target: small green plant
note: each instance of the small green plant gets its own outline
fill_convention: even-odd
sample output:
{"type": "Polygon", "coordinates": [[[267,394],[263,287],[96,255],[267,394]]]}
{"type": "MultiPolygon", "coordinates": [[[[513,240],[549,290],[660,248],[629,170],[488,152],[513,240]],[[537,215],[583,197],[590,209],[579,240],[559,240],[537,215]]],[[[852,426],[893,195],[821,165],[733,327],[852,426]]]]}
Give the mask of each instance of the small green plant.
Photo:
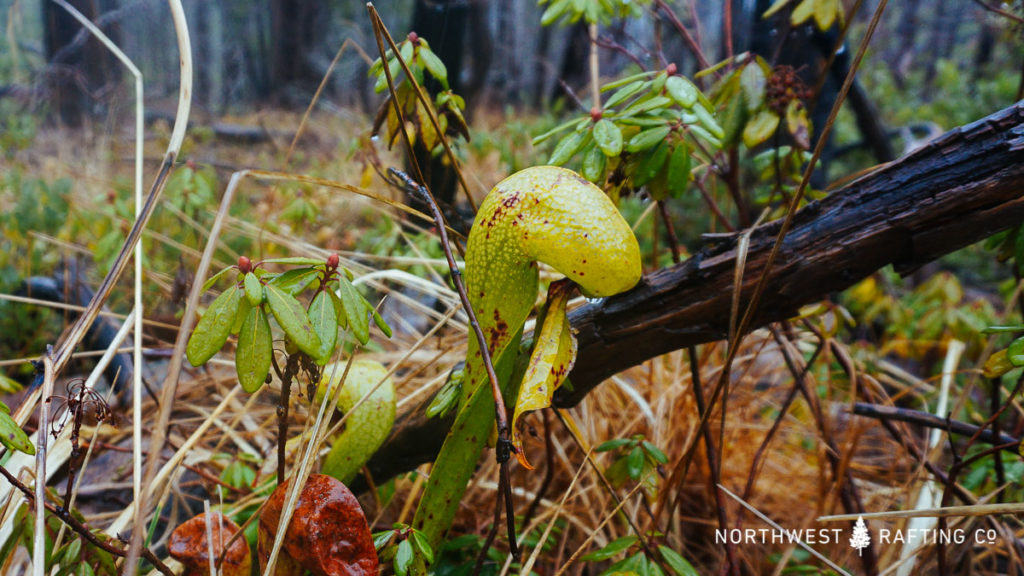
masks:
{"type": "Polygon", "coordinates": [[[240,383],[249,394],[259,389],[266,380],[273,362],[273,340],[269,318],[273,317],[285,336],[285,349],[290,355],[300,352],[304,355],[303,368],[312,373],[320,373],[315,367],[325,365],[335,352],[338,328],[348,328],[363,345],[369,340],[369,322],[371,318],[386,335],[390,336],[390,329],[374,308],[352,285],[348,271],[340,267],[338,255],[331,255],[325,260],[306,258],[281,258],[254,264],[243,255],[236,266],[226,268],[209,279],[203,287],[208,290],[220,278],[237,271],[236,281],[217,297],[197,324],[186,349],[187,358],[194,367],[204,364],[224,345],[231,334],[237,334],[236,370],[240,383]],[[280,273],[270,273],[262,266],[266,264],[282,264],[299,266],[280,273]],[[305,307],[295,297],[308,289],[312,291],[310,304],[305,307]]]}
{"type": "Polygon", "coordinates": [[[622,486],[626,481],[643,482],[648,493],[652,495],[656,493],[658,476],[657,472],[659,467],[667,464],[668,459],[664,452],[652,443],[646,440],[642,433],[626,438],[620,438],[607,441],[595,448],[595,452],[609,452],[613,457],[613,462],[606,470],[605,474],[614,486],[622,486]]]}
{"type": "MultiPolygon", "coordinates": [[[[413,130],[407,132],[415,145],[418,140],[429,152],[440,153],[441,137],[459,135],[468,140],[469,132],[463,113],[466,102],[449,88],[447,71],[442,61],[432,51],[427,41],[412,32],[405,40],[398,44],[399,54],[413,76],[415,85],[405,75],[401,62],[391,49],[386,54],[388,73],[394,82],[394,93],[382,104],[374,121],[372,133],[376,134],[386,125],[386,139],[388,146],[392,146],[401,133],[400,119],[390,99],[394,97],[407,122],[412,122],[413,130]],[[442,87],[432,101],[428,98],[420,99],[417,94],[417,86],[423,86],[428,77],[442,87]],[[436,118],[440,132],[434,127],[431,116],[436,118]]],[[[374,89],[379,94],[388,89],[388,76],[385,72],[382,59],[378,58],[370,68],[369,75],[376,78],[374,89]]]]}
{"type": "Polygon", "coordinates": [[[607,576],[633,574],[640,576],[667,576],[663,566],[669,570],[669,574],[676,576],[698,576],[697,572],[690,562],[677,552],[663,545],[658,547],[658,552],[661,557],[661,565],[657,560],[649,558],[636,535],[628,535],[612,541],[602,548],[584,555],[581,560],[589,562],[605,562],[622,557],[600,573],[601,576],[607,576]]]}
{"type": "MultiPolygon", "coordinates": [[[[235,363],[239,383],[246,392],[253,393],[270,380],[271,367],[281,381],[282,391],[278,416],[278,482],[284,481],[289,399],[293,380],[301,373],[305,374],[308,398],[314,398],[322,375],[321,368],[336,354],[339,328],[347,328],[362,345],[369,341],[370,319],[390,338],[390,329],[375,309],[353,286],[349,272],[341,266],[338,254],[332,254],[324,260],[309,258],[284,258],[253,264],[248,257],[240,257],[237,265],[226,268],[209,279],[203,287],[207,291],[221,277],[237,272],[236,280],[216,298],[196,325],[186,348],[186,356],[192,365],[199,366],[205,363],[221,349],[231,334],[238,334],[235,363]],[[283,368],[276,359],[270,320],[272,316],[283,333],[286,359],[283,368]],[[268,272],[263,266],[271,263],[296,266],[280,273],[268,272]],[[296,297],[307,291],[311,292],[309,305],[305,306],[296,297]]],[[[380,426],[343,435],[344,445],[334,447],[343,455],[349,443],[362,456],[368,445],[365,437],[369,432],[375,438],[380,426]]],[[[393,393],[390,397],[393,421],[393,393]]],[[[373,440],[373,450],[380,444],[373,440]]]]}
{"type": "Polygon", "coordinates": [[[677,74],[674,64],[661,71],[636,74],[603,86],[601,92],[614,91],[600,106],[595,106],[588,116],[571,120],[535,138],[533,143],[537,145],[567,130],[555,146],[547,163],[558,166],[566,165],[578,155],[580,173],[590,181],[605,187],[614,200],[624,188],[637,189],[645,185],[653,198],[675,197],[685,192],[692,177],[694,157],[703,165],[711,163],[711,153],[721,148],[725,133],[714,116],[714,106],[688,78],[677,74]]]}
{"type": "Polygon", "coordinates": [[[426,537],[423,533],[405,524],[396,523],[391,530],[374,533],[374,545],[381,563],[393,562],[394,574],[400,576],[426,574],[426,566],[434,564],[435,554],[426,537]]]}

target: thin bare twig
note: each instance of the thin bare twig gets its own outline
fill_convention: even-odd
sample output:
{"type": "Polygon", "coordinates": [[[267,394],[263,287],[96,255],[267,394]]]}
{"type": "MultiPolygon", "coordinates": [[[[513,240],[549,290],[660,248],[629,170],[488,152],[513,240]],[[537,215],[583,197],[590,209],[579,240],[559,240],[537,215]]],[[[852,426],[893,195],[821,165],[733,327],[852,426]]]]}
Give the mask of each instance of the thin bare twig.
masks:
{"type": "MultiPolygon", "coordinates": [[[[978,426],[955,420],[950,421],[927,412],[897,407],[880,405],[862,402],[858,402],[853,406],[852,414],[887,421],[898,421],[910,423],[928,428],[944,430],[952,434],[976,437],[979,441],[994,445],[1005,445],[1015,442],[1019,444],[1020,440],[1005,433],[996,434],[992,429],[984,426],[978,426]]],[[[1008,451],[1016,452],[1016,448],[1012,448],[1008,451]]]]}
{"type": "Polygon", "coordinates": [[[978,5],[987,11],[994,13],[1011,20],[1019,24],[1024,24],[1024,19],[1010,12],[988,4],[982,0],[972,0],[978,5]]]}
{"type": "MultiPolygon", "coordinates": [[[[701,434],[704,441],[711,478],[713,492],[720,530],[724,532],[728,530],[728,520],[718,487],[720,483],[721,475],[718,455],[709,426],[710,422],[705,421],[700,429],[701,434]]],[[[687,351],[691,374],[692,389],[699,413],[704,413],[705,406],[696,346],[689,346],[687,351]]],[[[729,572],[737,576],[740,572],[740,567],[737,561],[734,545],[728,541],[725,546],[729,572]]]]}
{"type": "MultiPolygon", "coordinates": [[[[62,508],[58,508],[49,502],[43,501],[46,510],[57,517],[83,538],[92,544],[115,556],[122,557],[127,556],[127,551],[99,538],[90,528],[81,522],[68,511],[62,508]]],[[[14,487],[20,491],[31,501],[35,502],[35,493],[4,467],[0,465],[0,472],[14,487]]],[[[174,572],[157,558],[148,548],[144,548],[141,555],[152,563],[155,568],[166,576],[175,576],[174,572]]],[[[43,565],[42,557],[40,556],[37,563],[43,565]]]]}

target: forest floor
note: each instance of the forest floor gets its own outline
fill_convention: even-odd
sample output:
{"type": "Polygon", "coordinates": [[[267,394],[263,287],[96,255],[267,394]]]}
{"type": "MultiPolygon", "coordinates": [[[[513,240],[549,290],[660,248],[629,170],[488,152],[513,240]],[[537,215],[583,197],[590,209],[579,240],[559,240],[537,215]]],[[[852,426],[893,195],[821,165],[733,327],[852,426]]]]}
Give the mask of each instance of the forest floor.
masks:
{"type": "MultiPolygon", "coordinates": [[[[579,431],[577,436],[550,411],[530,416],[526,455],[536,470],[513,466],[511,479],[524,555],[537,574],[598,574],[614,562],[638,553],[647,539],[679,551],[702,573],[714,573],[731,554],[751,573],[815,571],[822,565],[790,541],[716,541],[721,506],[732,528],[771,528],[739,499],[786,530],[829,530],[813,547],[846,571],[862,573],[867,552],[882,568],[898,564],[902,544],[876,542],[868,552],[850,546],[854,521],[820,522],[820,516],[849,513],[843,498],[853,497],[866,512],[910,509],[928,476],[904,444],[924,449],[927,430],[897,424],[895,436],[879,420],[851,415],[851,407],[865,392],[920,407],[940,389],[943,359],[954,360],[950,343],[962,334],[943,329],[930,334],[921,315],[973,308],[982,323],[1005,315],[1003,301],[988,278],[965,286],[946,270],[956,266],[956,257],[933,274],[905,284],[884,273],[796,323],[756,331],[746,338],[731,367],[727,398],[708,418],[720,469],[711,469],[694,392],[708,392],[719,378],[726,353],[724,342],[700,346],[694,371],[685,350],[668,354],[614,376],[566,414],[579,431]],[[647,465],[633,475],[626,450],[590,451],[610,439],[641,437],[665,453],[667,464],[647,465]],[[903,322],[898,332],[888,331],[885,322],[903,322]],[[731,499],[715,488],[716,481],[738,498],[731,499]]],[[[428,229],[404,220],[384,204],[321,187],[250,182],[235,201],[213,267],[216,272],[246,254],[255,260],[281,256],[321,257],[335,251],[374,305],[384,299],[383,314],[395,333],[389,340],[379,334],[357,352],[394,370],[399,411],[420,404],[439,388],[465,353],[468,330],[438,244],[428,229]],[[410,275],[430,281],[427,292],[410,275]]],[[[148,384],[158,389],[182,308],[179,279],[194,270],[222,190],[233,172],[245,168],[292,171],[366,188],[400,201],[371,167],[374,153],[383,166],[400,166],[399,155],[359,141],[372,120],[355,111],[332,117],[318,112],[289,161],[284,161],[299,115],[270,111],[221,121],[247,127],[251,142],[218,134],[213,125],[194,127],[182,154],[193,177],[172,180],[145,239],[147,318],[163,323],[146,331],[148,384]]],[[[182,462],[161,489],[161,518],[150,544],[162,557],[170,530],[209,503],[243,523],[267,495],[255,488],[276,473],[278,381],[249,396],[237,387],[229,348],[208,368],[188,368],[179,387],[166,456],[182,462]]],[[[95,126],[79,131],[41,128],[31,147],[0,160],[11,196],[19,185],[50,187],[67,178],[63,217],[29,230],[6,228],[4,291],[14,293],[17,279],[50,274],[69,259],[81,262],[87,283],[96,288],[131,221],[131,138],[117,126],[95,126]]],[[[79,466],[78,504],[90,526],[119,534],[130,526],[125,507],[132,501],[131,410],[129,395],[121,389],[110,400],[116,423],[82,427],[92,451],[79,466]]],[[[470,573],[494,519],[498,472],[488,451],[461,506],[443,562],[448,574],[470,573]]],[[[481,119],[465,155],[465,173],[478,199],[511,168],[530,164],[537,156],[524,138],[496,128],[499,116],[481,119]]],[[[45,342],[54,342],[65,322],[60,312],[43,313],[22,304],[5,303],[3,354],[13,378],[25,380],[27,370],[13,361],[38,358],[45,342]],[[34,319],[30,329],[13,325],[28,315],[34,319]]],[[[375,532],[410,520],[427,467],[392,479],[379,479],[359,498],[375,532]]],[[[1003,536],[1020,531],[1016,523],[967,517],[948,526],[967,531],[995,526],[1001,538],[993,544],[955,544],[942,551],[953,564],[978,570],[1007,556],[1003,536]]],[[[978,370],[990,349],[975,333],[961,360],[951,365],[957,376],[949,401],[962,414],[980,410],[985,394],[978,370]]],[[[991,467],[966,471],[964,485],[983,501],[998,492],[991,467]]],[[[304,392],[292,397],[289,437],[300,437],[315,415],[304,392]]],[[[517,573],[500,535],[487,557],[484,574],[517,573]]],[[[155,170],[170,129],[157,123],[147,144],[147,176],[155,170]]],[[[624,211],[640,235],[651,235],[652,211],[638,198],[624,211]]],[[[13,217],[33,219],[54,200],[43,190],[36,206],[21,206],[14,197],[2,199],[13,217]]],[[[131,309],[128,277],[107,304],[117,314],[131,309]]],[[[906,527],[903,519],[870,520],[872,534],[906,527]]],[[[147,438],[158,408],[148,393],[142,408],[147,438]]],[[[27,549],[2,558],[6,575],[25,563],[27,549]]],[[[918,567],[934,566],[941,546],[925,546],[918,567]]],[[[93,359],[73,363],[69,379],[87,375],[93,359]]],[[[1015,483],[1021,472],[1009,457],[1002,477],[1015,483]]],[[[49,485],[63,495],[65,465],[49,485]]],[[[949,452],[938,450],[934,460],[940,469],[948,469],[949,452]]],[[[646,270],[655,269],[665,254],[645,257],[646,270]]],[[[298,443],[287,459],[297,463],[298,443]]],[[[644,250],[659,249],[647,239],[644,250]]]]}

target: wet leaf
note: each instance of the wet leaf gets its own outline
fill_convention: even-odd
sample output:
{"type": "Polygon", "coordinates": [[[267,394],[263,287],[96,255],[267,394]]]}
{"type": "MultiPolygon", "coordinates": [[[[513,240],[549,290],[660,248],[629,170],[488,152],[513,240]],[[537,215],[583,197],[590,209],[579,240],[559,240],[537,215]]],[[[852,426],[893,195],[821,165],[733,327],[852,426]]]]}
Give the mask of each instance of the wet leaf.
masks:
{"type": "Polygon", "coordinates": [[[601,151],[608,157],[616,156],[621,153],[623,145],[623,139],[621,131],[615,124],[606,119],[601,119],[595,125],[593,129],[593,137],[601,151]]]}
{"type": "Polygon", "coordinates": [[[680,141],[673,150],[669,162],[667,180],[667,187],[670,194],[673,198],[678,198],[688,190],[691,176],[691,159],[689,151],[685,143],[680,141]]]}
{"type": "Polygon", "coordinates": [[[669,94],[678,104],[687,109],[692,109],[697,102],[699,91],[695,85],[686,78],[681,76],[672,76],[666,80],[666,88],[669,94]]]}
{"type": "Polygon", "coordinates": [[[419,51],[420,58],[424,66],[434,78],[438,79],[447,89],[447,71],[445,66],[441,59],[434,54],[431,50],[421,48],[419,51]]]}
{"type": "Polygon", "coordinates": [[[372,316],[374,323],[381,331],[387,338],[391,338],[392,334],[392,330],[388,324],[384,320],[376,308],[371,308],[372,316]]]}
{"type": "MultiPolygon", "coordinates": [[[[281,561],[293,563],[315,576],[377,575],[378,571],[378,559],[367,521],[357,499],[340,481],[322,474],[312,474],[308,479],[299,497],[285,535],[279,561],[277,574],[281,575],[281,561]]],[[[279,486],[269,498],[259,520],[259,547],[261,564],[265,563],[274,540],[291,479],[279,486]]]]}
{"type": "Polygon", "coordinates": [[[336,320],[339,327],[346,329],[348,325],[347,316],[342,302],[337,293],[333,290],[328,289],[327,291],[335,308],[336,320]]]}
{"type": "Polygon", "coordinates": [[[667,464],[668,459],[664,452],[652,443],[648,441],[643,441],[641,444],[644,450],[652,459],[661,464],[667,464]]]}
{"type": "Polygon", "coordinates": [[[774,134],[781,119],[774,113],[767,110],[763,110],[753,117],[748,123],[743,132],[743,140],[745,145],[749,148],[753,148],[763,143],[774,134]]]}
{"type": "Polygon", "coordinates": [[[239,460],[235,460],[227,465],[220,476],[220,480],[230,486],[240,489],[244,489],[252,486],[256,479],[256,473],[250,466],[239,460]]]}
{"type": "Polygon", "coordinates": [[[810,149],[810,124],[806,109],[799,100],[795,99],[790,101],[786,111],[786,118],[787,128],[797,146],[805,150],[810,149]]]}
{"type": "Polygon", "coordinates": [[[664,108],[670,105],[674,101],[666,96],[656,96],[651,98],[640,98],[622,111],[622,115],[638,115],[642,113],[664,108]]]}
{"type": "Polygon", "coordinates": [[[835,0],[815,0],[814,9],[814,18],[820,30],[827,30],[832,27],[839,13],[840,7],[835,0]]]}
{"type": "Polygon", "coordinates": [[[629,444],[631,440],[627,438],[619,438],[606,441],[596,447],[595,450],[597,452],[605,452],[613,450],[629,444]]]}
{"type": "Polygon", "coordinates": [[[1006,350],[1007,354],[1007,358],[1013,366],[1024,366],[1024,336],[1023,336],[1013,340],[1006,350]]]}
{"type": "Polygon", "coordinates": [[[556,146],[547,164],[558,166],[565,164],[585,143],[586,133],[574,131],[562,138],[556,146]]]}
{"type": "Polygon", "coordinates": [[[412,530],[411,538],[415,547],[424,558],[428,564],[432,564],[434,561],[434,553],[429,543],[423,533],[417,530],[412,530]]]}
{"type": "Polygon", "coordinates": [[[199,366],[205,363],[218,352],[226,341],[234,324],[235,317],[241,298],[241,291],[237,285],[232,285],[219,296],[213,302],[198,322],[188,342],[186,349],[186,357],[193,366],[199,366]]]}
{"type": "Polygon", "coordinates": [[[369,339],[369,319],[361,296],[353,285],[345,279],[339,280],[339,296],[344,310],[345,316],[353,334],[361,344],[366,344],[369,339]]]}
{"type": "Polygon", "coordinates": [[[633,184],[637,187],[643,186],[656,177],[664,165],[668,156],[669,148],[667,144],[659,144],[655,149],[642,158],[638,162],[633,179],[633,184]]]}
{"type": "Polygon", "coordinates": [[[626,146],[627,151],[631,153],[635,153],[650,149],[660,143],[667,137],[671,130],[669,126],[658,126],[638,133],[631,138],[626,146]]]}
{"type": "Polygon", "coordinates": [[[692,564],[677,552],[663,545],[659,545],[659,550],[665,562],[676,576],[699,576],[699,574],[692,564]]]}
{"type": "Polygon", "coordinates": [[[606,157],[604,152],[598,146],[592,145],[584,154],[581,173],[589,182],[599,183],[605,171],[606,165],[606,157]]]}
{"type": "Polygon", "coordinates": [[[644,81],[634,81],[620,88],[605,102],[604,107],[607,108],[612,108],[616,106],[637,93],[644,87],[645,83],[644,81]]]}
{"type": "Polygon", "coordinates": [[[263,287],[256,275],[252,273],[248,273],[244,275],[243,284],[247,300],[251,306],[259,306],[263,301],[263,287]]]}
{"type": "Polygon", "coordinates": [[[231,266],[221,270],[212,276],[203,284],[202,291],[205,292],[209,290],[218,280],[228,273],[232,271],[237,271],[237,267],[231,266]]]}
{"type": "Polygon", "coordinates": [[[456,406],[461,395],[462,385],[464,377],[464,373],[461,369],[453,372],[449,378],[442,386],[425,410],[425,414],[427,418],[433,418],[439,416],[443,417],[453,408],[456,406]]]}
{"type": "Polygon", "coordinates": [[[267,284],[277,286],[293,296],[299,294],[306,288],[319,276],[320,272],[317,268],[307,267],[289,270],[274,276],[267,281],[267,284]]]}
{"type": "Polygon", "coordinates": [[[816,0],[802,0],[794,9],[790,17],[791,24],[795,26],[803,23],[814,15],[816,0]]]}
{"type": "Polygon", "coordinates": [[[315,297],[309,308],[308,315],[313,327],[321,342],[321,347],[318,354],[313,357],[321,365],[326,364],[333,353],[337,339],[338,326],[335,308],[328,291],[321,291],[315,297]]]}
{"type": "Polygon", "coordinates": [[[18,425],[16,421],[5,412],[0,413],[0,444],[2,444],[10,450],[20,451],[30,455],[36,454],[34,446],[27,435],[18,425]]]}
{"type": "Polygon", "coordinates": [[[518,431],[518,423],[525,413],[550,407],[552,394],[561,384],[571,370],[576,358],[577,347],[576,340],[572,333],[566,313],[566,304],[574,286],[566,281],[551,284],[548,294],[546,310],[539,335],[535,340],[534,348],[520,388],[511,425],[513,444],[516,448],[516,455],[522,465],[529,469],[533,468],[527,461],[522,449],[522,438],[518,431]]]}
{"type": "Polygon", "coordinates": [[[414,557],[413,549],[410,540],[406,539],[399,544],[394,560],[394,565],[395,571],[398,576],[405,576],[408,572],[413,563],[414,557]]]}
{"type": "Polygon", "coordinates": [[[248,299],[240,298],[238,307],[235,315],[233,324],[231,328],[231,333],[236,335],[238,334],[245,319],[248,315],[249,311],[253,308],[249,303],[248,299]]]}
{"type": "MultiPolygon", "coordinates": [[[[167,544],[169,554],[185,566],[185,571],[181,576],[205,576],[209,574],[210,559],[209,554],[211,546],[207,538],[207,523],[209,523],[214,559],[220,559],[224,545],[239,531],[239,527],[231,520],[216,512],[209,514],[200,514],[180,525],[174,530],[167,544]]],[[[249,547],[244,538],[238,538],[233,542],[225,555],[219,574],[223,576],[249,576],[252,562],[249,547]]]]}
{"type": "Polygon", "coordinates": [[[723,141],[728,147],[735,146],[749,117],[748,111],[744,103],[745,98],[742,94],[738,94],[727,102],[726,106],[720,117],[722,120],[722,126],[724,133],[723,141]]]}
{"type": "Polygon", "coordinates": [[[316,358],[321,348],[321,340],[314,330],[305,309],[301,305],[298,300],[277,286],[267,285],[265,291],[268,306],[275,319],[290,340],[301,350],[310,356],[316,358]]]}
{"type": "Polygon", "coordinates": [[[693,109],[693,113],[697,116],[699,124],[703,127],[717,139],[721,140],[724,136],[724,131],[718,123],[711,111],[703,106],[695,106],[693,109]]]}
{"type": "Polygon", "coordinates": [[[746,102],[747,110],[752,111],[757,110],[763,101],[765,92],[766,82],[766,78],[765,73],[757,60],[747,63],[740,74],[740,83],[746,102]]]}
{"type": "Polygon", "coordinates": [[[262,386],[270,369],[271,364],[272,346],[272,338],[268,319],[261,307],[254,307],[249,312],[239,332],[238,345],[236,353],[236,371],[240,384],[247,393],[254,393],[262,386]]]}
{"type": "Polygon", "coordinates": [[[627,455],[626,460],[627,471],[630,477],[634,479],[639,479],[643,472],[645,459],[644,454],[640,447],[638,446],[632,449],[627,455]]]}
{"type": "Polygon", "coordinates": [[[583,561],[598,562],[612,559],[619,554],[624,552],[639,541],[636,535],[630,535],[618,538],[610,542],[601,549],[589,553],[579,558],[583,561]]]}

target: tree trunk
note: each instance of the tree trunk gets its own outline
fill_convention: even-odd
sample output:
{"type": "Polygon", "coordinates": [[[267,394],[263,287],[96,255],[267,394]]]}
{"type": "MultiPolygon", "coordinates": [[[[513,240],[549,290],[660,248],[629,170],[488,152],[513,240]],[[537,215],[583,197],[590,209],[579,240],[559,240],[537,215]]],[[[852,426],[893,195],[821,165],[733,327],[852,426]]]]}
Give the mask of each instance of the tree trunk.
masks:
{"type": "Polygon", "coordinates": [[[321,74],[312,63],[311,56],[320,44],[328,14],[328,9],[323,3],[316,0],[271,0],[271,22],[270,79],[271,89],[277,100],[286,100],[290,90],[298,90],[304,94],[298,99],[305,105],[320,82],[321,74]]]}
{"type": "MultiPolygon", "coordinates": [[[[904,158],[867,175],[800,210],[783,242],[750,327],[755,328],[794,316],[800,308],[849,287],[889,264],[903,275],[934,259],[1024,221],[1024,104],[1020,104],[950,132],[904,158]]],[[[705,247],[684,263],[649,274],[630,292],[573,310],[569,318],[578,338],[579,354],[571,375],[573,390],[560,389],[555,396],[556,406],[573,407],[594,387],[616,373],[654,357],[686,346],[722,340],[727,335],[736,261],[735,236],[705,247]]],[[[399,416],[395,431],[368,466],[378,481],[431,460],[437,454],[450,422],[425,419],[421,405],[399,416]]],[[[780,220],[757,227],[751,234],[741,294],[741,311],[749,301],[781,226],[780,220]]]]}
{"type": "MultiPolygon", "coordinates": [[[[427,41],[431,49],[446,66],[449,86],[455,93],[462,95],[461,75],[466,25],[469,9],[464,3],[451,0],[416,0],[411,29],[427,41]]],[[[450,163],[446,155],[435,155],[418,140],[412,145],[415,159],[432,194],[444,211],[448,220],[458,223],[459,218],[455,208],[458,182],[454,167],[450,163]]],[[[420,210],[429,212],[422,200],[414,196],[407,196],[406,203],[420,210]]],[[[438,83],[428,78],[425,87],[432,96],[442,89],[438,83]]],[[[406,171],[415,174],[407,162],[406,171]]]]}
{"type": "MultiPolygon", "coordinates": [[[[42,5],[45,45],[47,61],[50,65],[50,88],[52,92],[51,101],[62,122],[72,126],[79,125],[90,110],[94,94],[102,92],[105,85],[119,77],[117,64],[113,60],[113,56],[65,10],[53,2],[45,1],[42,5]]],[[[95,0],[67,0],[70,4],[91,21],[96,21],[101,5],[95,0]]],[[[118,29],[115,25],[103,30],[116,43],[119,39],[118,29]]]]}

